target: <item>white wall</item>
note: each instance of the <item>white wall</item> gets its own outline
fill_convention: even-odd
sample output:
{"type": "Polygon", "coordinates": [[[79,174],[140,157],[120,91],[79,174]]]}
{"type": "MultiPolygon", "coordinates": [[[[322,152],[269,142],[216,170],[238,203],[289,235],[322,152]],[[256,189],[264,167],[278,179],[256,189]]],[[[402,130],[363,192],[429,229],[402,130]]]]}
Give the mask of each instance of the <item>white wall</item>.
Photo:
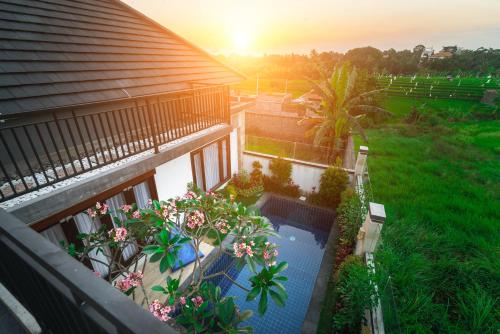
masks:
{"type": "MultiPolygon", "coordinates": [[[[292,162],[292,181],[300,186],[301,190],[307,192],[311,192],[315,186],[317,191],[319,188],[319,183],[321,176],[326,168],[322,166],[315,166],[314,164],[308,165],[300,164],[292,162]]],[[[269,162],[272,158],[270,157],[249,155],[244,153],[243,156],[243,168],[249,172],[251,172],[252,168],[252,163],[257,160],[262,164],[263,168],[263,173],[267,175],[271,175],[269,168],[269,162]]]]}
{"type": "Polygon", "coordinates": [[[159,198],[161,200],[166,200],[178,196],[182,196],[186,191],[187,183],[193,182],[190,154],[189,152],[173,160],[167,162],[161,165],[156,168],[155,180],[159,198]]]}
{"type": "Polygon", "coordinates": [[[230,150],[231,172],[232,174],[237,173],[239,169],[238,158],[238,131],[237,129],[233,129],[230,134],[229,139],[230,137],[230,150]]]}

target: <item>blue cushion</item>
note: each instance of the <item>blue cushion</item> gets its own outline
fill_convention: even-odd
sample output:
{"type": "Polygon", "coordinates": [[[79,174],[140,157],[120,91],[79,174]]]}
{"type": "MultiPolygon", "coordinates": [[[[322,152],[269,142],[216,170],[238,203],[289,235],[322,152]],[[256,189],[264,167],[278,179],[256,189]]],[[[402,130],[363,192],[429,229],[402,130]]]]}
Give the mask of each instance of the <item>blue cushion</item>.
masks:
{"type": "MultiPolygon", "coordinates": [[[[178,260],[174,263],[173,270],[174,271],[175,271],[195,261],[196,257],[195,250],[191,243],[186,243],[181,246],[181,248],[178,252],[178,260]]],[[[200,258],[204,256],[204,255],[200,250],[198,254],[200,258]]],[[[172,234],[175,233],[174,231],[172,234]]]]}

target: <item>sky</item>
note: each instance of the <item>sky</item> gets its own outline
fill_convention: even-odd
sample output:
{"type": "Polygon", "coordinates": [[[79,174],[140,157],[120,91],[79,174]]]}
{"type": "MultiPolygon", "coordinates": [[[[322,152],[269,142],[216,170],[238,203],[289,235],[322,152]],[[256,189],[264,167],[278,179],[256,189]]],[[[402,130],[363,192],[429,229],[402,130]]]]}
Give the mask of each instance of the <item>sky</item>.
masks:
{"type": "Polygon", "coordinates": [[[500,0],[342,0],[287,0],[148,0],[123,0],[128,4],[190,41],[210,52],[217,54],[261,54],[292,53],[307,54],[311,50],[344,52],[355,47],[372,46],[383,50],[391,48],[400,49],[410,49],[419,44],[439,49],[445,45],[457,45],[471,50],[480,47],[500,48],[500,0]]]}

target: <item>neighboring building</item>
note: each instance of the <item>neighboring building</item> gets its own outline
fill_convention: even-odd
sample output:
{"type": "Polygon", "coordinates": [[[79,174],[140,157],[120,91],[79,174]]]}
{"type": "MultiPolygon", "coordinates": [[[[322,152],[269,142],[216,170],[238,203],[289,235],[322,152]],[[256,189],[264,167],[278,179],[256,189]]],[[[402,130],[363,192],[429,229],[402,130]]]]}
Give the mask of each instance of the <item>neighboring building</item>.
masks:
{"type": "Polygon", "coordinates": [[[430,58],[431,58],[434,53],[434,49],[431,47],[424,47],[420,56],[420,61],[426,60],[430,58]]]}
{"type": "MultiPolygon", "coordinates": [[[[214,189],[224,184],[239,167],[244,134],[244,117],[238,113],[243,107],[231,109],[228,85],[244,78],[240,73],[220,63],[205,52],[120,1],[63,1],[5,0],[0,9],[1,30],[0,53],[0,106],[2,121],[0,125],[0,206],[16,216],[56,244],[61,240],[78,243],[77,233],[90,232],[93,226],[84,211],[98,201],[105,201],[112,209],[134,201],[141,207],[146,205],[148,199],[165,199],[184,194],[188,181],[205,190],[214,189]]],[[[87,265],[106,276],[106,267],[96,262],[87,265]]],[[[125,263],[137,250],[132,246],[123,253],[125,263]]],[[[113,225],[113,221],[104,219],[97,224],[113,225]]]]}
{"type": "Polygon", "coordinates": [[[430,58],[431,59],[447,59],[452,57],[459,52],[459,48],[456,46],[444,46],[441,51],[432,55],[430,58]]]}

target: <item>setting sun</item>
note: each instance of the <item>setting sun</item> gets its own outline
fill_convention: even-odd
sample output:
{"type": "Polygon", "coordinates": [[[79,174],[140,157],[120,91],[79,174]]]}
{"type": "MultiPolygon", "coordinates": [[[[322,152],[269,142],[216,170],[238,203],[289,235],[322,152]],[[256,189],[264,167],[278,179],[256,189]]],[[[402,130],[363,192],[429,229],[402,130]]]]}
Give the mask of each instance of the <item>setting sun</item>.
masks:
{"type": "Polygon", "coordinates": [[[235,30],[232,37],[233,39],[233,47],[234,47],[236,51],[241,52],[248,51],[250,48],[252,42],[252,38],[251,33],[250,31],[241,29],[242,30],[235,30]]]}

